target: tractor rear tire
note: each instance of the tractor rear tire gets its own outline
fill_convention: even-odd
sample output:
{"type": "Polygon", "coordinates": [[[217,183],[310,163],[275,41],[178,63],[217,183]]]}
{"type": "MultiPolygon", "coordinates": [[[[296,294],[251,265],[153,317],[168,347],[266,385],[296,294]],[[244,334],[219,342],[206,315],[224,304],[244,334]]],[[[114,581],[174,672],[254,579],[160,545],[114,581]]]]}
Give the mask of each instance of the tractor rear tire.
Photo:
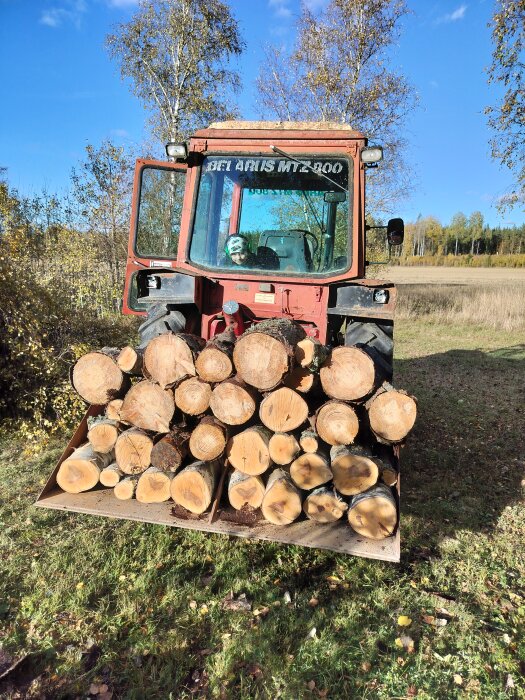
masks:
{"type": "Polygon", "coordinates": [[[155,304],[148,312],[147,319],[140,325],[139,330],[141,345],[145,345],[150,340],[160,335],[169,331],[176,333],[183,332],[186,324],[186,320],[183,314],[168,304],[155,304]]]}

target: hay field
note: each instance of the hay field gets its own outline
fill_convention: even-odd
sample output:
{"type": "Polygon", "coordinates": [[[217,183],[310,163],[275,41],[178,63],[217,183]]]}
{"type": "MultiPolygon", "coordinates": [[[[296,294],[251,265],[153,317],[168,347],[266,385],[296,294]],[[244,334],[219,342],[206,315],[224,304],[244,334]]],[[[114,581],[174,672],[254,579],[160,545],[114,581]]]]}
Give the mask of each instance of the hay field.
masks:
{"type": "Polygon", "coordinates": [[[412,284],[481,285],[486,286],[510,284],[520,284],[525,285],[525,268],[482,268],[427,266],[379,266],[375,274],[380,278],[388,279],[399,285],[412,284]]]}

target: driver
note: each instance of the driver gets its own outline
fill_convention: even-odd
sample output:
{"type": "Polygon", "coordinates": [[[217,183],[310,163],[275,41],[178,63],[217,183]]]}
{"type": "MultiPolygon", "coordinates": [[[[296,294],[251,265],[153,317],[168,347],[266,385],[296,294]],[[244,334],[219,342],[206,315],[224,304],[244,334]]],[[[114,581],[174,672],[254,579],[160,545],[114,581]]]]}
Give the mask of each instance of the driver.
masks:
{"type": "Polygon", "coordinates": [[[249,240],[244,235],[235,234],[228,237],[225,247],[225,252],[233,264],[239,266],[252,268],[257,266],[257,260],[255,255],[249,251],[249,240]]]}

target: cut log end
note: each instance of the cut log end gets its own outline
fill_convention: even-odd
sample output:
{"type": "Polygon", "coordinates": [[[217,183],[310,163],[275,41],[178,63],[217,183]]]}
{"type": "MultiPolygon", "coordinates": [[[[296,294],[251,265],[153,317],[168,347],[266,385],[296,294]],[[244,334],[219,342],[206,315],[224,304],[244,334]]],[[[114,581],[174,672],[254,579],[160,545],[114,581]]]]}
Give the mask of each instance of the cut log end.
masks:
{"type": "Polygon", "coordinates": [[[370,394],[376,386],[377,376],[375,364],[372,358],[364,351],[359,348],[340,346],[333,349],[330,356],[320,369],[320,377],[323,390],[329,397],[340,400],[355,401],[362,399],[370,394]]]}
{"type": "Polygon", "coordinates": [[[307,453],[300,456],[292,462],[290,469],[290,475],[295,484],[300,488],[306,490],[313,489],[332,480],[333,475],[328,463],[328,459],[324,455],[317,453],[307,453]]]}
{"type": "Polygon", "coordinates": [[[129,387],[129,378],[125,376],[112,357],[101,352],[90,352],[80,358],[74,366],[71,377],[73,386],[80,396],[90,404],[103,405],[116,398],[121,398],[129,387]]]}
{"type": "Polygon", "coordinates": [[[320,523],[330,523],[339,520],[347,510],[348,506],[334,490],[325,487],[321,487],[309,494],[305,500],[303,507],[306,516],[310,519],[320,523]]]}
{"type": "Polygon", "coordinates": [[[100,472],[100,482],[103,486],[108,487],[113,487],[118,484],[122,477],[123,473],[119,468],[117,463],[111,464],[100,472]]]}
{"type": "Polygon", "coordinates": [[[113,492],[115,497],[120,500],[127,500],[132,499],[135,493],[138,481],[138,477],[129,476],[125,477],[115,485],[113,492]]]}
{"type": "Polygon", "coordinates": [[[171,387],[179,380],[188,375],[194,377],[196,373],[194,360],[204,343],[202,339],[185,334],[176,334],[169,332],[158,336],[149,341],[144,354],[144,373],[150,378],[155,381],[163,388],[171,387]]]}
{"type": "Polygon", "coordinates": [[[233,508],[240,510],[247,505],[256,510],[261,506],[265,491],[265,487],[262,479],[258,476],[248,475],[236,470],[231,475],[228,488],[228,499],[233,508]]]}
{"type": "Polygon", "coordinates": [[[348,512],[348,521],[353,530],[364,537],[376,540],[383,539],[390,536],[394,533],[397,523],[397,509],[395,500],[389,488],[381,485],[365,493],[360,494],[352,499],[348,512]]]}
{"type": "Polygon", "coordinates": [[[139,477],[136,489],[136,500],[142,503],[159,503],[169,500],[171,493],[171,475],[154,467],[150,467],[139,477]]]}
{"type": "Polygon", "coordinates": [[[353,443],[359,431],[359,421],[355,410],[350,406],[344,403],[337,401],[329,401],[320,408],[316,417],[315,427],[321,439],[330,445],[348,445],[353,443]]]}
{"type": "Polygon", "coordinates": [[[176,406],[184,413],[188,415],[197,416],[203,414],[209,407],[212,390],[211,385],[196,376],[183,380],[177,385],[174,395],[176,406]]]}
{"type": "Polygon", "coordinates": [[[417,407],[415,399],[403,392],[392,389],[381,393],[370,401],[368,409],[368,415],[371,429],[378,439],[387,443],[397,443],[403,441],[414,426],[417,414],[417,407]]]}
{"type": "Polygon", "coordinates": [[[175,410],[173,392],[169,390],[164,390],[152,381],[141,381],[134,385],[125,396],[120,412],[120,420],[142,429],[157,433],[165,433],[169,432],[171,420],[175,410]]]}
{"type": "Polygon", "coordinates": [[[207,382],[216,383],[221,382],[230,377],[233,371],[233,362],[229,355],[217,348],[213,347],[207,347],[199,355],[195,363],[196,370],[200,377],[207,382]]]}
{"type": "Polygon", "coordinates": [[[211,461],[222,455],[226,447],[227,439],[226,427],[217,420],[210,417],[205,417],[196,427],[191,434],[189,441],[189,448],[191,453],[197,460],[201,460],[207,462],[211,461]]]}
{"type": "Polygon", "coordinates": [[[95,452],[104,453],[108,453],[114,449],[119,434],[116,421],[113,421],[105,419],[96,421],[89,430],[87,437],[95,452]]]}
{"type": "Polygon", "coordinates": [[[371,457],[343,446],[333,446],[330,453],[334,485],[339,492],[344,495],[353,495],[358,494],[372,487],[377,483],[379,475],[378,465],[371,457]]]}
{"type": "Polygon", "coordinates": [[[306,430],[301,433],[299,441],[300,447],[304,452],[309,453],[314,453],[318,451],[319,445],[319,440],[318,436],[316,432],[312,430],[306,430]]]}
{"type": "Polygon", "coordinates": [[[153,440],[144,432],[136,428],[130,428],[122,433],[117,440],[115,447],[115,458],[118,465],[122,472],[126,474],[139,474],[147,469],[151,462],[151,454],[153,446],[153,440]]]}
{"type": "Polygon", "coordinates": [[[254,414],[256,410],[257,400],[257,394],[255,390],[233,379],[228,379],[215,387],[212,393],[210,401],[210,407],[213,413],[219,420],[227,425],[241,425],[247,422],[254,414]]]}
{"type": "Polygon", "coordinates": [[[293,434],[285,433],[276,433],[270,438],[269,445],[269,451],[271,460],[276,464],[284,466],[290,464],[298,453],[300,449],[299,443],[293,434]]]}
{"type": "Polygon", "coordinates": [[[286,525],[291,523],[298,518],[301,513],[302,508],[301,497],[299,491],[292,483],[290,478],[283,470],[277,469],[269,477],[261,507],[263,517],[268,521],[276,525],[286,525]]]}
{"type": "Polygon", "coordinates": [[[287,432],[296,429],[305,422],[308,416],[308,405],[304,399],[296,392],[286,387],[282,387],[267,395],[261,403],[259,413],[262,423],[274,432],[287,432]]]}
{"type": "Polygon", "coordinates": [[[235,469],[243,473],[251,475],[259,475],[267,471],[271,463],[269,444],[271,436],[271,432],[263,426],[253,426],[234,436],[228,442],[226,454],[231,465],[235,469]]]}
{"type": "Polygon", "coordinates": [[[175,502],[194,514],[203,514],[211,505],[217,477],[217,463],[211,463],[197,462],[186,467],[174,477],[171,483],[171,496],[175,502]]]}

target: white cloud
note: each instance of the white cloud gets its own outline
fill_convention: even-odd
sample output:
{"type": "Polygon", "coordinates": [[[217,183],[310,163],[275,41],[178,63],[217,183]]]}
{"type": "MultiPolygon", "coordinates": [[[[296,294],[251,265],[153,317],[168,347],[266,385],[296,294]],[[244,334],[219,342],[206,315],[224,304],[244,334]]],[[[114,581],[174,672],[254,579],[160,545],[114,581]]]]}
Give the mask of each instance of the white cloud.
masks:
{"type": "Polygon", "coordinates": [[[65,23],[71,22],[77,29],[81,26],[82,17],[87,10],[87,6],[85,0],[66,0],[65,6],[59,7],[53,7],[42,11],[40,18],[40,23],[51,28],[56,28],[65,23]]]}
{"type": "Polygon", "coordinates": [[[272,9],[275,16],[283,19],[287,19],[291,17],[292,13],[289,7],[289,0],[268,0],[268,6],[272,9]]]}
{"type": "Polygon", "coordinates": [[[319,10],[325,9],[326,5],[328,4],[328,0],[304,0],[305,5],[313,14],[319,10]]]}
{"type": "Polygon", "coordinates": [[[438,21],[440,23],[449,23],[461,20],[465,17],[468,5],[462,4],[455,10],[451,13],[445,15],[439,18],[438,21]]]}
{"type": "Polygon", "coordinates": [[[113,7],[119,9],[131,7],[138,5],[138,0],[107,0],[109,7],[113,7]]]}

